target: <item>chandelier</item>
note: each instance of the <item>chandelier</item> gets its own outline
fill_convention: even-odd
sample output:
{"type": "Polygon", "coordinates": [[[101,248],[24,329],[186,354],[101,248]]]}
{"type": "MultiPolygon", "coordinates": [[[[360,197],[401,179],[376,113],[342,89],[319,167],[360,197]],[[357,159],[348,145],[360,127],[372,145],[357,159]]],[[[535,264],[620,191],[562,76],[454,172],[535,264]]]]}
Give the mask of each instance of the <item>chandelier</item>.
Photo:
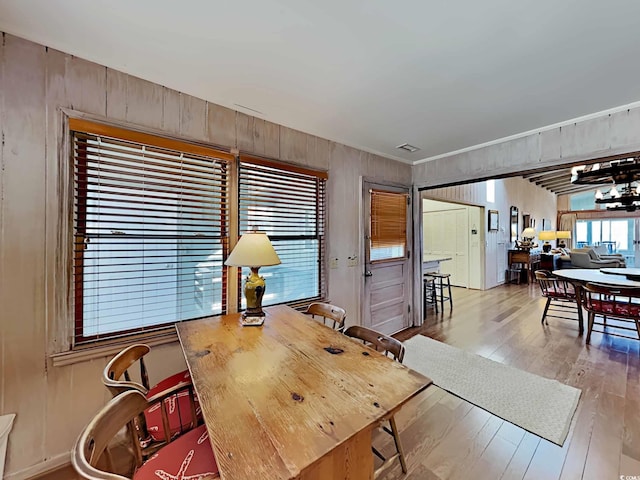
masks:
{"type": "Polygon", "coordinates": [[[640,182],[640,157],[614,160],[588,165],[577,166],[572,169],[571,184],[595,185],[612,184],[612,189],[604,193],[599,189],[595,192],[595,204],[605,204],[608,210],[624,210],[628,212],[633,212],[640,207],[640,182]]]}

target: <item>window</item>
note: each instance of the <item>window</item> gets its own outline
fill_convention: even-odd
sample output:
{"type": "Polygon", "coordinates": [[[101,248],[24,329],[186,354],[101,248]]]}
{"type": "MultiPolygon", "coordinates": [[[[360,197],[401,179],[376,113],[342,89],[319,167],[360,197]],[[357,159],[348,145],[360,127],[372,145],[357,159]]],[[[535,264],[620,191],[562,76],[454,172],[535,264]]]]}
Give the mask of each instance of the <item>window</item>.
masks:
{"type": "Polygon", "coordinates": [[[407,241],[407,194],[374,190],[370,190],[370,203],[371,207],[369,256],[371,261],[391,260],[401,258],[405,258],[407,241]]]}
{"type": "Polygon", "coordinates": [[[226,312],[226,282],[223,264],[228,249],[228,189],[231,155],[204,147],[75,119],[71,119],[74,169],[74,282],[75,344],[161,327],[170,323],[226,312]]]}
{"type": "Polygon", "coordinates": [[[570,208],[572,211],[585,210],[591,210],[599,208],[599,205],[595,204],[595,190],[570,195],[570,208]]]}
{"type": "MultiPolygon", "coordinates": [[[[324,296],[326,286],[324,277],[326,201],[326,173],[294,167],[285,167],[266,160],[241,156],[239,171],[239,234],[254,230],[266,232],[282,262],[281,265],[261,268],[260,272],[266,279],[266,289],[262,305],[317,299],[324,296]]],[[[244,269],[243,275],[248,274],[248,269],[244,269]]]]}

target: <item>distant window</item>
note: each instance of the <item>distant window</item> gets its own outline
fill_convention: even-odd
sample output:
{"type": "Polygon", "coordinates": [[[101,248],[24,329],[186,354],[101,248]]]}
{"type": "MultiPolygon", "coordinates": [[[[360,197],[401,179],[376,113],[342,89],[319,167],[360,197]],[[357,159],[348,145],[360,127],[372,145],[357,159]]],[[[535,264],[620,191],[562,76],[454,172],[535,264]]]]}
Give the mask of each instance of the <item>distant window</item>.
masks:
{"type": "MultiPolygon", "coordinates": [[[[297,167],[289,167],[266,160],[241,156],[239,184],[239,233],[255,230],[267,233],[282,263],[276,266],[262,267],[259,272],[266,279],[266,288],[262,305],[269,305],[319,299],[324,296],[326,286],[324,270],[326,206],[326,173],[297,167]]],[[[240,308],[245,308],[246,299],[242,295],[240,308]]],[[[243,275],[247,275],[250,271],[244,268],[243,275]]]]}
{"type": "Polygon", "coordinates": [[[490,203],[495,203],[495,180],[487,180],[486,183],[486,201],[490,203]]]}
{"type": "Polygon", "coordinates": [[[227,208],[228,162],[233,156],[215,150],[154,136],[73,119],[69,123],[72,130],[75,190],[74,227],[75,342],[79,343],[153,329],[175,322],[226,312],[223,262],[228,242],[227,208]]]}
{"type": "Polygon", "coordinates": [[[592,210],[597,208],[595,202],[595,191],[589,191],[570,195],[570,210],[592,210]]]}

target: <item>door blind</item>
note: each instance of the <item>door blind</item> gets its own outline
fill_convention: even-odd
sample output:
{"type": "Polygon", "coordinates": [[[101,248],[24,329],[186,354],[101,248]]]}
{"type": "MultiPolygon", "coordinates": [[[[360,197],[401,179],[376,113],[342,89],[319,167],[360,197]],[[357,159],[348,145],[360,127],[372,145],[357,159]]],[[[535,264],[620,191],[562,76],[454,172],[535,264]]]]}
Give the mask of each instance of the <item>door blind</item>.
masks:
{"type": "Polygon", "coordinates": [[[293,303],[325,297],[325,276],[324,272],[326,205],[326,173],[300,168],[284,166],[265,160],[242,156],[240,160],[239,191],[239,233],[256,230],[267,233],[282,263],[276,266],[264,267],[259,271],[266,279],[266,289],[262,304],[293,303]]]}
{"type": "Polygon", "coordinates": [[[233,158],[225,153],[163,138],[80,121],[72,122],[75,197],[74,228],[75,342],[79,343],[162,327],[174,322],[226,312],[225,270],[223,266],[228,246],[228,161],[233,158]]]}
{"type": "Polygon", "coordinates": [[[407,194],[376,190],[370,190],[371,215],[370,224],[370,257],[371,261],[403,257],[406,253],[407,235],[407,194]]]}

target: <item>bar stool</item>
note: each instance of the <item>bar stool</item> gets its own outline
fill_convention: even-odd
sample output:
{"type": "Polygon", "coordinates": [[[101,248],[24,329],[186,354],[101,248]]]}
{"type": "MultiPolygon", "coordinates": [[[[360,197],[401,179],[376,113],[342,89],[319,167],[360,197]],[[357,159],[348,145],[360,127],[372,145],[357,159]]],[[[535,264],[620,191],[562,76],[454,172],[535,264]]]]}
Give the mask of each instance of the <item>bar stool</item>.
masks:
{"type": "Polygon", "coordinates": [[[430,273],[428,274],[434,278],[435,294],[435,299],[436,303],[440,302],[443,313],[444,311],[444,302],[449,300],[451,313],[453,306],[451,290],[450,279],[450,274],[446,273],[430,273]],[[445,287],[447,289],[447,293],[445,296],[445,287]]]}
{"type": "Polygon", "coordinates": [[[435,279],[430,272],[429,274],[423,274],[423,287],[424,309],[424,315],[426,318],[426,313],[429,306],[434,306],[436,315],[438,312],[438,306],[436,296],[436,288],[435,279]]]}

